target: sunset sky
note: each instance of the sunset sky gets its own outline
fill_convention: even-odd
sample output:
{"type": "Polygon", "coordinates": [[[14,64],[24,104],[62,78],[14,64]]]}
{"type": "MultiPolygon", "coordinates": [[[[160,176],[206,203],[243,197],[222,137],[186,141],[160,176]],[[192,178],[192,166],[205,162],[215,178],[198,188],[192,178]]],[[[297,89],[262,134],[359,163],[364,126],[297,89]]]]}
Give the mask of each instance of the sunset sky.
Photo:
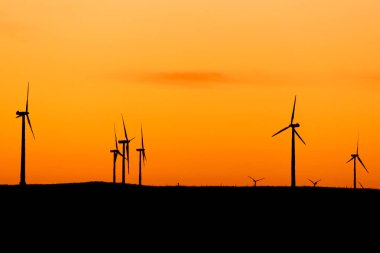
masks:
{"type": "MultiPolygon", "coordinates": [[[[20,1],[0,0],[0,184],[18,184],[20,179],[21,119],[16,119],[16,110],[25,110],[27,84],[30,83],[29,111],[36,139],[32,137],[30,129],[26,131],[26,183],[42,184],[96,181],[112,181],[112,154],[109,149],[114,149],[114,124],[119,139],[123,139],[122,118],[123,113],[129,137],[136,137],[131,143],[131,172],[126,177],[126,183],[138,184],[138,149],[141,145],[140,126],[143,127],[147,161],[143,169],[143,185],[252,185],[252,178],[264,178],[257,186],[290,186],[291,129],[272,138],[272,134],[289,125],[295,95],[297,99],[295,119],[301,126],[297,130],[307,144],[296,141],[296,186],[313,186],[308,180],[322,179],[317,186],[338,187],[353,187],[353,163],[346,163],[356,150],[356,142],[359,136],[359,154],[370,173],[357,164],[357,182],[368,188],[380,188],[380,0],[342,0],[320,1],[298,0],[233,0],[206,1],[196,0],[143,0],[135,1],[115,0],[101,1],[79,0],[26,0],[20,1]]],[[[121,158],[117,164],[117,181],[121,182],[121,158]]]]}

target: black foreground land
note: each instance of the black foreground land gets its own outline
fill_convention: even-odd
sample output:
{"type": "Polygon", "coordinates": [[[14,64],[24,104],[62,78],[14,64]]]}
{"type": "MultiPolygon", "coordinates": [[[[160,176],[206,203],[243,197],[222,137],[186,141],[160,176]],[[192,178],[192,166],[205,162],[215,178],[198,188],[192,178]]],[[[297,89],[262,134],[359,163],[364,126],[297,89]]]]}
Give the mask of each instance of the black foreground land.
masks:
{"type": "MultiPolygon", "coordinates": [[[[273,240],[302,239],[317,244],[341,245],[337,238],[344,238],[345,242],[355,235],[355,242],[361,242],[357,236],[368,236],[370,231],[378,231],[380,216],[380,189],[361,189],[310,187],[238,187],[214,186],[197,187],[175,186],[149,186],[125,185],[100,182],[81,183],[44,185],[27,185],[23,187],[16,185],[0,185],[0,191],[2,226],[4,232],[3,241],[8,237],[12,239],[20,237],[33,238],[34,243],[39,242],[38,249],[48,241],[71,248],[75,244],[95,246],[104,243],[107,247],[136,242],[142,239],[160,241],[159,245],[144,242],[138,247],[151,246],[165,250],[179,244],[185,244],[197,250],[205,245],[222,249],[227,244],[237,248],[250,249],[250,245],[245,243],[244,239],[251,243],[263,240],[273,240]],[[363,229],[367,233],[355,233],[363,229]]],[[[274,242],[265,247],[276,247],[285,245],[274,242]]]]}
{"type": "Polygon", "coordinates": [[[28,185],[24,186],[14,185],[0,185],[0,198],[3,204],[3,210],[18,210],[22,207],[30,211],[43,211],[49,209],[59,211],[67,210],[78,211],[91,210],[95,213],[102,211],[119,213],[122,209],[125,213],[147,211],[154,213],[162,213],[175,211],[182,212],[191,212],[195,214],[199,212],[212,212],[217,211],[221,214],[232,213],[238,213],[242,214],[254,212],[262,212],[266,214],[273,212],[299,212],[303,211],[310,212],[316,211],[323,212],[343,211],[348,214],[359,210],[366,211],[368,216],[373,210],[378,210],[377,206],[380,201],[380,189],[331,188],[327,187],[308,187],[264,186],[252,187],[206,186],[146,186],[114,184],[105,182],[86,182],[84,183],[52,184],[48,185],[28,185]]]}

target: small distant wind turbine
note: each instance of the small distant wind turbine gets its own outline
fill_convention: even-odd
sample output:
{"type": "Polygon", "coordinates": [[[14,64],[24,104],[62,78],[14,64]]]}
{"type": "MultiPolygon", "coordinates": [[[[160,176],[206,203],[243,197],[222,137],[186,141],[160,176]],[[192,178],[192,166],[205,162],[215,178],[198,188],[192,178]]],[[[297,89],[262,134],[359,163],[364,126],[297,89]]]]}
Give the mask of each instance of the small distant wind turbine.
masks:
{"type": "Polygon", "coordinates": [[[254,184],[253,186],[256,187],[256,183],[259,181],[264,179],[265,178],[255,179],[253,177],[249,176],[247,176],[251,179],[252,179],[252,180],[254,184]]]}
{"type": "MultiPolygon", "coordinates": [[[[123,145],[123,151],[122,156],[127,159],[128,165],[128,175],[129,173],[129,160],[130,162],[129,155],[129,144],[135,137],[131,138],[133,139],[128,139],[127,133],[123,116],[122,114],[122,118],[124,130],[125,139],[124,140],[120,140],[117,142],[123,145]],[[125,154],[126,151],[126,156],[125,154]]],[[[125,184],[125,159],[123,159],[122,164],[122,184],[125,184]]]]}
{"type": "Polygon", "coordinates": [[[308,179],[313,185],[315,188],[317,184],[320,180],[321,182],[321,179],[320,179],[316,181],[314,181],[310,179],[308,179]]]}
{"type": "Polygon", "coordinates": [[[351,159],[346,162],[347,163],[351,161],[352,160],[354,160],[354,168],[353,175],[354,173],[354,177],[353,181],[354,179],[353,186],[354,184],[354,189],[356,189],[356,159],[358,159],[361,164],[366,171],[368,173],[369,173],[367,169],[361,159],[359,155],[358,148],[359,139],[357,142],[357,147],[356,154],[351,154],[351,159]]]}
{"type": "Polygon", "coordinates": [[[120,151],[119,152],[118,146],[118,142],[116,134],[116,130],[114,126],[115,141],[116,149],[110,150],[111,153],[113,153],[113,183],[116,183],[116,166],[117,156],[119,155],[123,157],[125,159],[120,151]]]}
{"type": "Polygon", "coordinates": [[[21,153],[21,166],[20,181],[20,185],[26,185],[26,181],[25,179],[26,175],[25,170],[25,162],[26,158],[25,145],[25,117],[27,118],[28,122],[30,128],[34,139],[35,139],[35,135],[34,134],[29,116],[28,106],[29,88],[29,81],[28,84],[27,93],[26,108],[24,112],[18,111],[16,113],[17,117],[16,118],[22,117],[22,134],[21,153]]]}
{"type": "Polygon", "coordinates": [[[139,184],[141,187],[142,183],[142,161],[145,165],[146,159],[145,149],[144,147],[143,134],[142,125],[141,127],[141,148],[136,149],[139,153],[139,184]]]}
{"type": "Polygon", "coordinates": [[[292,128],[292,139],[291,165],[291,186],[294,187],[296,186],[295,167],[295,134],[306,146],[306,144],[298,133],[298,132],[294,129],[301,126],[300,125],[299,123],[293,123],[295,111],[296,101],[296,97],[295,97],[292,115],[290,125],[284,128],[276,133],[271,137],[273,137],[282,132],[288,129],[288,128],[292,128]]]}

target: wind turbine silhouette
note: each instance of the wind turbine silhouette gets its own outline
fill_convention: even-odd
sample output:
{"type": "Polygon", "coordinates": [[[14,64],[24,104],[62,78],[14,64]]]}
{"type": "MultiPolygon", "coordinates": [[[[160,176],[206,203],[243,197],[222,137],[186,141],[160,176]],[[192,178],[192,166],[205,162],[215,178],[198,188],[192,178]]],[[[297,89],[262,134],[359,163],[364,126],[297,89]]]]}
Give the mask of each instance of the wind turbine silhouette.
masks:
{"type": "Polygon", "coordinates": [[[253,180],[254,184],[253,186],[256,187],[256,183],[259,181],[265,179],[263,178],[257,179],[257,180],[253,178],[250,176],[248,176],[249,178],[253,180]]]}
{"type": "Polygon", "coordinates": [[[139,153],[139,184],[141,187],[142,183],[142,171],[141,173],[142,167],[142,161],[145,165],[146,159],[145,149],[144,147],[143,134],[142,125],[141,128],[141,148],[136,149],[139,153]]]}
{"type": "Polygon", "coordinates": [[[300,124],[298,123],[293,123],[295,111],[296,101],[296,95],[295,97],[291,119],[290,125],[284,128],[276,133],[271,137],[273,137],[282,132],[288,129],[288,128],[292,128],[292,144],[291,163],[291,186],[294,187],[296,186],[295,169],[295,134],[306,146],[306,144],[298,133],[295,128],[300,127],[300,124]]]}
{"type": "Polygon", "coordinates": [[[354,176],[354,180],[353,185],[354,183],[354,189],[356,189],[356,160],[357,158],[365,170],[366,170],[368,174],[369,173],[367,169],[361,159],[359,155],[358,149],[359,139],[357,142],[357,147],[356,154],[351,154],[351,159],[346,162],[347,163],[351,161],[352,160],[354,160],[354,172],[353,170],[354,176]]]}
{"type": "Polygon", "coordinates": [[[17,117],[16,118],[22,117],[22,134],[21,153],[21,166],[20,181],[20,185],[26,185],[25,174],[25,162],[26,158],[25,147],[25,117],[27,118],[28,122],[30,128],[34,139],[35,139],[35,135],[34,134],[29,116],[28,106],[29,88],[29,81],[28,84],[27,93],[26,108],[24,112],[17,111],[16,113],[17,117]]]}
{"type": "MultiPolygon", "coordinates": [[[[128,139],[127,133],[123,116],[122,114],[122,118],[124,130],[125,139],[124,140],[120,140],[117,142],[123,145],[123,151],[122,156],[127,159],[128,165],[128,175],[129,173],[129,144],[135,137],[131,138],[133,139],[128,139]],[[127,153],[125,157],[125,152],[127,153]]],[[[122,164],[122,184],[125,184],[125,159],[123,159],[122,164]]]]}
{"type": "Polygon", "coordinates": [[[316,186],[319,181],[321,181],[321,179],[317,180],[318,181],[313,181],[310,179],[308,179],[313,185],[315,188],[316,186]]]}
{"type": "Polygon", "coordinates": [[[116,149],[111,150],[109,151],[113,153],[113,183],[116,183],[116,166],[117,156],[119,155],[123,157],[124,160],[125,158],[121,153],[118,148],[118,141],[117,139],[115,125],[114,127],[115,141],[116,149]]]}

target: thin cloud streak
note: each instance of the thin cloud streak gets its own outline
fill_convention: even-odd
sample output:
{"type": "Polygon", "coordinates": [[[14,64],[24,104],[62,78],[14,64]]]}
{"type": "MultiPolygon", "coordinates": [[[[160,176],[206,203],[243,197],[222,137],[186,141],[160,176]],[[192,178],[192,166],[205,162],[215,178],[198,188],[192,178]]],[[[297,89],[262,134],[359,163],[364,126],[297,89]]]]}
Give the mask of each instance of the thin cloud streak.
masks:
{"type": "Polygon", "coordinates": [[[229,83],[237,81],[227,75],[220,72],[160,72],[154,73],[144,75],[144,80],[154,82],[161,84],[170,84],[185,85],[190,86],[188,85],[193,85],[197,86],[202,84],[205,85],[209,85],[212,83],[229,83]]]}
{"type": "Polygon", "coordinates": [[[17,38],[19,38],[21,33],[25,31],[26,29],[26,27],[20,24],[16,23],[8,22],[9,21],[0,20],[0,37],[17,38]]]}
{"type": "Polygon", "coordinates": [[[184,71],[150,72],[137,74],[135,73],[115,73],[107,75],[107,79],[111,78],[112,79],[124,82],[126,81],[143,82],[156,85],[166,85],[192,87],[196,88],[203,87],[215,87],[219,85],[242,85],[269,86],[280,87],[285,85],[298,86],[321,85],[331,85],[331,83],[335,83],[340,86],[342,82],[350,80],[356,82],[364,80],[376,83],[380,82],[380,75],[376,74],[356,74],[336,71],[334,72],[314,74],[306,73],[296,73],[292,72],[286,73],[271,72],[256,70],[252,70],[251,72],[239,73],[230,74],[232,73],[197,71],[184,71]]]}

